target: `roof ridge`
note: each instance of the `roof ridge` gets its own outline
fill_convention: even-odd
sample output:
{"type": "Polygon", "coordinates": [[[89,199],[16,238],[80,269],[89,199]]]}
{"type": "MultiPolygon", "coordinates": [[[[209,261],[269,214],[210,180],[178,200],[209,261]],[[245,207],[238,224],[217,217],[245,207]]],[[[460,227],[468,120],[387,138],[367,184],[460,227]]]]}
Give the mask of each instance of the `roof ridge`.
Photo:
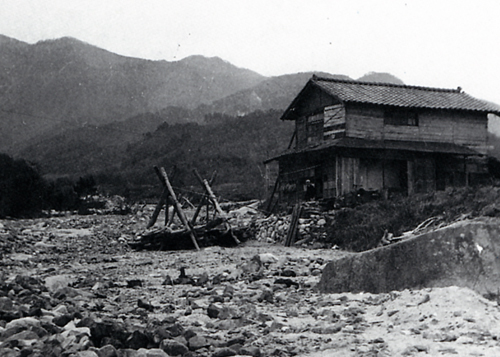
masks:
{"type": "Polygon", "coordinates": [[[325,81],[343,83],[359,84],[363,85],[380,86],[392,87],[414,89],[439,92],[463,93],[461,86],[455,89],[451,88],[443,88],[420,86],[408,85],[404,84],[400,84],[377,82],[371,82],[354,80],[340,79],[327,77],[323,77],[315,75],[314,74],[310,80],[321,81],[325,81]]]}

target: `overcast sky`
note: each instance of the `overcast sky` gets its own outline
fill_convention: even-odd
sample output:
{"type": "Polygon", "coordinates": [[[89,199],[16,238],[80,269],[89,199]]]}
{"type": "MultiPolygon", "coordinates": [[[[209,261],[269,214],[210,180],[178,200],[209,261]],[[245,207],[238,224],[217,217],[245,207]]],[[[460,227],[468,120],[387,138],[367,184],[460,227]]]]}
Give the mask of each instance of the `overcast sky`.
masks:
{"type": "Polygon", "coordinates": [[[309,71],[322,71],[334,74],[345,74],[355,79],[371,71],[392,73],[408,84],[450,88],[460,86],[471,95],[500,104],[500,1],[496,0],[428,0],[393,1],[319,0],[300,1],[290,0],[177,0],[0,0],[0,34],[30,43],[42,40],[70,36],[122,55],[158,60],[176,61],[190,55],[218,56],[239,67],[247,68],[267,76],[309,71]]]}

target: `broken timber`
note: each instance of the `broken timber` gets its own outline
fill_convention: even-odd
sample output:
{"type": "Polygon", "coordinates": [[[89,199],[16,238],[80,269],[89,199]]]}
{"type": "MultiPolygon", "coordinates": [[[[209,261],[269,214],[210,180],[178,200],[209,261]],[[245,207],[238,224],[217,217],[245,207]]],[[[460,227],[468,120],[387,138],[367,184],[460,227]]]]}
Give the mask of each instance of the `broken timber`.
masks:
{"type": "MultiPolygon", "coordinates": [[[[205,246],[214,244],[228,246],[240,243],[233,231],[226,214],[222,209],[217,199],[210,186],[215,179],[215,171],[209,182],[203,179],[198,172],[194,172],[201,184],[205,192],[202,196],[198,207],[191,220],[189,221],[170,182],[168,175],[163,168],[154,167],[155,170],[164,188],[160,199],[147,226],[147,231],[140,235],[136,241],[130,244],[133,248],[140,249],[158,249],[162,250],[167,249],[188,249],[193,246],[188,244],[187,235],[191,238],[192,243],[198,251],[200,242],[205,246]],[[155,229],[150,229],[155,224],[160,212],[166,203],[166,209],[165,216],[168,217],[168,206],[169,200],[175,209],[171,212],[176,214],[182,223],[182,229],[175,229],[175,226],[169,227],[166,220],[165,228],[155,229]],[[213,220],[207,220],[204,224],[196,225],[196,219],[205,203],[207,208],[207,218],[208,214],[209,205],[213,206],[215,210],[213,220]]],[[[171,224],[173,217],[170,218],[171,224]]]]}
{"type": "MultiPolygon", "coordinates": [[[[174,208],[178,216],[185,227],[188,231],[192,241],[196,249],[200,250],[199,246],[197,242],[195,234],[188,221],[182,208],[182,207],[177,199],[176,195],[168,179],[168,177],[164,169],[165,168],[160,168],[160,173],[167,188],[171,198],[172,198],[174,208]]],[[[168,210],[166,213],[168,214],[168,210]]]]}
{"type": "Polygon", "coordinates": [[[229,233],[230,233],[234,240],[236,244],[240,244],[240,242],[232,233],[231,228],[227,220],[226,214],[224,213],[217,200],[207,180],[202,178],[201,176],[195,168],[193,171],[205,190],[206,194],[207,194],[209,199],[212,203],[214,206],[216,211],[220,216],[223,220],[226,226],[229,233]]]}
{"type": "MultiPolygon", "coordinates": [[[[202,207],[206,204],[208,204],[208,201],[206,196],[203,196],[192,218],[191,224],[194,225],[198,216],[200,212],[202,207]]],[[[215,180],[217,172],[215,171],[214,171],[210,180],[209,184],[212,185],[215,180]]],[[[207,209],[207,214],[208,212],[208,207],[207,209]]]]}
{"type": "Polygon", "coordinates": [[[285,246],[288,247],[292,246],[295,242],[297,236],[298,230],[298,225],[301,213],[302,213],[302,207],[300,203],[299,203],[294,206],[292,214],[291,221],[287,234],[287,236],[285,242],[285,246]]]}

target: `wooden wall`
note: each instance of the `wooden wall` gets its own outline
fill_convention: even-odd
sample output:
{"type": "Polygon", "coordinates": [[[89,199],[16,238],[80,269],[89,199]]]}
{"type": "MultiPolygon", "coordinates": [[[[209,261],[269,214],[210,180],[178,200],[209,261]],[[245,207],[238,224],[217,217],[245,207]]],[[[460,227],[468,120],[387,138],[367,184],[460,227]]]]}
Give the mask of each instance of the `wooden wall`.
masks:
{"type": "Polygon", "coordinates": [[[299,102],[296,105],[296,113],[298,117],[303,116],[308,116],[324,112],[323,111],[324,107],[334,105],[340,102],[316,87],[312,86],[308,91],[304,91],[303,95],[299,102]]]}
{"type": "Polygon", "coordinates": [[[311,145],[317,144],[323,141],[324,131],[323,125],[324,119],[324,108],[340,103],[338,101],[317,88],[313,87],[308,91],[304,92],[304,95],[296,106],[297,110],[296,129],[297,136],[296,139],[296,148],[301,149],[311,145]]]}
{"type": "Polygon", "coordinates": [[[420,141],[452,143],[470,147],[482,153],[486,150],[487,138],[487,116],[473,112],[426,110],[418,112],[419,121],[418,126],[394,125],[384,125],[384,108],[373,106],[350,105],[346,109],[346,136],[375,140],[397,140],[420,141]]]}
{"type": "MultiPolygon", "coordinates": [[[[368,159],[361,157],[337,157],[337,191],[341,195],[361,189],[368,191],[374,191],[388,189],[393,191],[406,192],[408,185],[407,160],[368,159]]],[[[427,170],[422,175],[422,179],[434,181],[432,176],[427,170]]]]}

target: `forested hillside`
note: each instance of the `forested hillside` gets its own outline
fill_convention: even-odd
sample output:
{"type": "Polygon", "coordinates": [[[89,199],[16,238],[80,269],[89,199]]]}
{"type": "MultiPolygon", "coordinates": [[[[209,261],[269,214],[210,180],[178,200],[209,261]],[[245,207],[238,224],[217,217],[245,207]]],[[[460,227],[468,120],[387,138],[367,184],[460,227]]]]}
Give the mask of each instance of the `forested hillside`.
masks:
{"type": "MultiPolygon", "coordinates": [[[[68,176],[75,179],[90,174],[94,176],[98,184],[108,193],[117,193],[136,199],[158,194],[159,184],[152,166],[163,166],[170,171],[175,168],[175,183],[178,187],[199,186],[191,170],[195,168],[204,176],[209,177],[215,169],[218,174],[215,186],[218,193],[229,199],[248,199],[262,196],[265,189],[263,161],[287,148],[293,132],[293,124],[279,120],[282,111],[270,110],[265,112],[257,111],[244,116],[236,117],[220,114],[205,115],[206,124],[186,123],[168,124],[167,119],[155,129],[148,130],[164,119],[171,118],[173,109],[170,109],[170,117],[150,114],[137,117],[129,121],[125,128],[121,124],[118,128],[111,124],[100,127],[88,127],[66,133],[32,148],[31,153],[24,153],[40,163],[42,172],[50,177],[68,176]]],[[[177,109],[175,118],[180,118],[184,115],[189,115],[189,111],[177,109]]]]}

